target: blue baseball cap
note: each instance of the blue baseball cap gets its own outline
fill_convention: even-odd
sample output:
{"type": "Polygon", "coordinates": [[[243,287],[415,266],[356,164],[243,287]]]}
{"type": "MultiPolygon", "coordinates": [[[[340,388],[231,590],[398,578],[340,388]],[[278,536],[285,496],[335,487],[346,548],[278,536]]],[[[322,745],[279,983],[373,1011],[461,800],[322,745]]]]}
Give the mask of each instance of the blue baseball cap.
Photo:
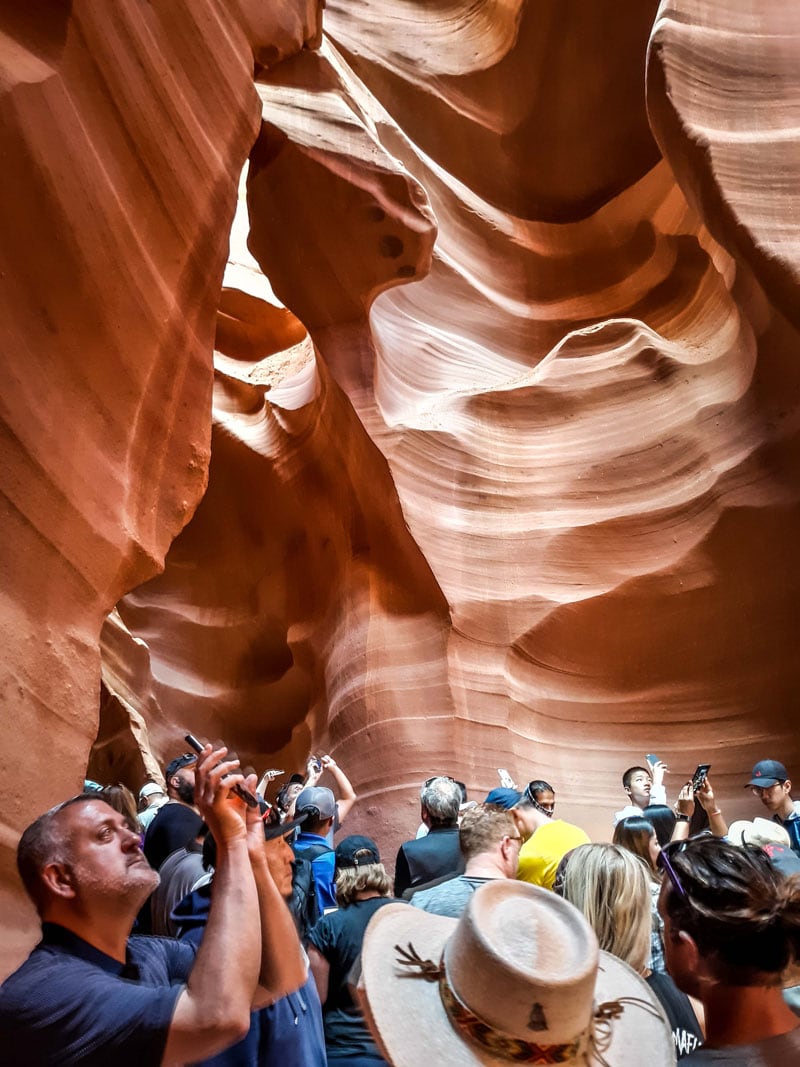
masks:
{"type": "Polygon", "coordinates": [[[517,805],[524,795],[520,792],[511,788],[499,787],[491,790],[487,795],[485,799],[485,803],[494,805],[507,810],[511,809],[517,805]]]}

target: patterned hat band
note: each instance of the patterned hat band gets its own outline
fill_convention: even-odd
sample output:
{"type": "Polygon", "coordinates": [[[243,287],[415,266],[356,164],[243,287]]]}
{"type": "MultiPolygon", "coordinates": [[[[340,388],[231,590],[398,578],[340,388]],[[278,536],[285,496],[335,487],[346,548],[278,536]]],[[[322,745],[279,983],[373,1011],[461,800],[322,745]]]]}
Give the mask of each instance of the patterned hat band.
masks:
{"type": "MultiPolygon", "coordinates": [[[[574,1062],[583,1056],[583,1063],[591,1063],[590,1053],[601,1067],[608,1067],[603,1054],[610,1046],[614,1019],[620,1018],[627,1005],[640,1007],[652,1015],[657,1015],[650,1004],[636,997],[624,997],[603,1003],[596,1007],[589,1025],[585,1031],[572,1041],[559,1044],[542,1044],[513,1037],[494,1028],[463,1003],[447,981],[443,955],[438,964],[420,957],[410,942],[405,949],[395,944],[398,963],[410,969],[416,969],[416,975],[425,980],[438,983],[440,997],[447,1016],[462,1035],[495,1057],[509,1062],[536,1065],[553,1065],[574,1062]]],[[[545,1030],[548,1024],[542,1006],[537,1004],[532,1006],[529,1027],[533,1030],[545,1030]]]]}

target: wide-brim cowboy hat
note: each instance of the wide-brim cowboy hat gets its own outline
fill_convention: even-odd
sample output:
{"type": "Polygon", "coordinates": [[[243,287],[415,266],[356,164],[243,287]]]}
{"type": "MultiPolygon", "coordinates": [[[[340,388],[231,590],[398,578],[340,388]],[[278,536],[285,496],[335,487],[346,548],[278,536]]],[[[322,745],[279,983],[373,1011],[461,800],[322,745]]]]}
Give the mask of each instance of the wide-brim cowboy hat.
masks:
{"type": "Polygon", "coordinates": [[[746,844],[761,846],[768,843],[790,845],[789,835],[785,828],[780,824],[762,817],[757,817],[752,820],[736,820],[729,826],[727,837],[732,844],[739,846],[746,844]]]}
{"type": "Polygon", "coordinates": [[[595,935],[577,909],[545,889],[500,878],[477,889],[460,919],[437,916],[404,904],[388,905],[376,912],[367,929],[362,950],[362,971],[358,989],[365,1015],[386,1058],[397,1067],[441,1064],[453,1067],[508,1067],[509,1063],[557,1063],[570,1067],[605,1064],[610,1067],[668,1067],[676,1062],[673,1036],[662,1007],[643,979],[619,959],[599,950],[595,935]]]}

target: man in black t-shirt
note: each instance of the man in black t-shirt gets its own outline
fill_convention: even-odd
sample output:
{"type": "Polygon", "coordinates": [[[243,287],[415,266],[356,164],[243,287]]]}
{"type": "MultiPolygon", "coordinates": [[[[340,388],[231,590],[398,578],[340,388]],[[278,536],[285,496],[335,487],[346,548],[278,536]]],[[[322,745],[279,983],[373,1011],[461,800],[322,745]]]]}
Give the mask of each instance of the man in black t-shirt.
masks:
{"type": "Polygon", "coordinates": [[[159,870],[167,857],[177,850],[185,847],[199,835],[202,824],[195,805],[195,768],[197,757],[192,753],[186,753],[170,761],[166,769],[165,776],[169,801],[163,805],[147,829],[143,849],[145,855],[153,870],[159,870]]]}

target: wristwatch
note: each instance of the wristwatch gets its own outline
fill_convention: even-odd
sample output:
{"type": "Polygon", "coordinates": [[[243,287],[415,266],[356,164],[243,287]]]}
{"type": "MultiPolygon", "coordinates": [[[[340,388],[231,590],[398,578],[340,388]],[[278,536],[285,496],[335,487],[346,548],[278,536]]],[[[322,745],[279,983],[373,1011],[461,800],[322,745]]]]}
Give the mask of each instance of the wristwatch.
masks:
{"type": "Polygon", "coordinates": [[[676,817],[676,822],[683,822],[688,823],[691,821],[691,817],[686,814],[679,813],[676,817]]]}

